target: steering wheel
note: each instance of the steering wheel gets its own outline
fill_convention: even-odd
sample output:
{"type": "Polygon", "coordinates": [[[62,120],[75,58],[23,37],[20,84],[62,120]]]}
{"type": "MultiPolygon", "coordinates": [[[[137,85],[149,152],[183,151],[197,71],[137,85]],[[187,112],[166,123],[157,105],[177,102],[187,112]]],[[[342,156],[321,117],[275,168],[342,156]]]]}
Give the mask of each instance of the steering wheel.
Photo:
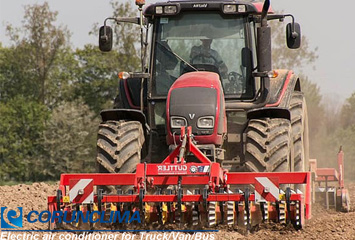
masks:
{"type": "MultiPolygon", "coordinates": [[[[212,58],[214,62],[213,66],[214,64],[215,66],[218,62],[216,58],[210,54],[207,55],[203,53],[200,53],[196,55],[191,59],[190,63],[191,62],[193,65],[195,59],[196,60],[198,58],[205,58],[203,57],[208,58],[212,58]]],[[[218,65],[217,67],[219,67],[218,65]]]]}
{"type": "Polygon", "coordinates": [[[229,82],[234,83],[241,82],[241,81],[243,78],[243,76],[239,73],[233,71],[228,74],[228,78],[229,82]]]}

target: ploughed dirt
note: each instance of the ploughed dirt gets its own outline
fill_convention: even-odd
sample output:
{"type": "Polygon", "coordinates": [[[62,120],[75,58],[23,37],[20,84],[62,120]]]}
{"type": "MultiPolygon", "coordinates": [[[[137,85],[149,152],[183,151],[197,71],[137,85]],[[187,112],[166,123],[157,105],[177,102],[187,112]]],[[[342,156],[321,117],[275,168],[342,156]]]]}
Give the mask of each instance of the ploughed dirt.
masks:
{"type": "MultiPolygon", "coordinates": [[[[349,190],[351,199],[354,205],[349,213],[339,213],[334,210],[326,210],[319,206],[314,206],[312,219],[306,222],[306,226],[301,231],[295,231],[294,228],[271,224],[260,226],[257,230],[247,235],[243,235],[238,232],[229,230],[221,227],[218,233],[214,233],[214,239],[279,239],[350,239],[355,239],[355,182],[347,185],[349,190]]],[[[16,207],[23,207],[24,220],[22,229],[27,229],[36,230],[47,229],[48,225],[39,223],[33,224],[26,221],[27,214],[32,210],[40,211],[47,210],[47,195],[55,195],[57,186],[44,183],[34,183],[31,185],[24,184],[11,186],[0,186],[0,206],[10,209],[16,209],[16,207]]],[[[7,235],[0,239],[12,239],[7,235]]],[[[184,239],[189,240],[188,233],[184,239]]],[[[46,233],[39,233],[40,236],[46,233]]],[[[137,240],[142,238],[136,237],[137,240]]],[[[57,237],[52,238],[57,240],[57,237]]],[[[122,239],[120,237],[116,239],[122,239]]]]}

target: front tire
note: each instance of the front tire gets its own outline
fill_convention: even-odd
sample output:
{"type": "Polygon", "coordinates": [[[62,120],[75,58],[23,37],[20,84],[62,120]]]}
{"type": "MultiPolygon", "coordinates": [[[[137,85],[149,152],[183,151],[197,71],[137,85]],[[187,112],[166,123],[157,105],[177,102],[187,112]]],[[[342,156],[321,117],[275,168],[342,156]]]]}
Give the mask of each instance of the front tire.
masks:
{"type": "Polygon", "coordinates": [[[295,157],[294,170],[296,172],[303,172],[308,171],[309,163],[309,144],[308,127],[308,123],[307,110],[305,98],[302,92],[294,92],[292,95],[290,105],[291,118],[292,132],[292,136],[294,148],[295,157]]]}
{"type": "Polygon", "coordinates": [[[291,138],[291,125],[289,120],[277,118],[266,118],[264,119],[251,119],[248,124],[246,131],[245,160],[245,164],[247,171],[256,172],[289,172],[291,169],[291,162],[293,154],[293,148],[291,138]]]}
{"type": "Polygon", "coordinates": [[[99,127],[97,143],[97,161],[99,165],[99,172],[122,173],[131,173],[135,171],[137,166],[141,161],[141,152],[144,141],[144,136],[142,127],[140,122],[134,121],[107,121],[100,124],[99,127]]]}

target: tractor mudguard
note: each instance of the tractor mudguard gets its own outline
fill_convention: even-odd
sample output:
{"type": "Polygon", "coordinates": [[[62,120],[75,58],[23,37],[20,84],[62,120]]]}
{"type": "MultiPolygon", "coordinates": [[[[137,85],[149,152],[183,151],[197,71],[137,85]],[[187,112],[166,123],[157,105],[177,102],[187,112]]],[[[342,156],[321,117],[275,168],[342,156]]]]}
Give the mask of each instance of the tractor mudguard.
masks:
{"type": "MultiPolygon", "coordinates": [[[[141,78],[129,78],[127,79],[121,79],[119,82],[119,93],[115,100],[114,106],[115,108],[132,109],[140,109],[140,101],[141,78]]],[[[143,93],[144,103],[145,107],[146,107],[147,101],[147,81],[145,78],[144,85],[144,95],[143,93]]]]}
{"type": "Polygon", "coordinates": [[[144,131],[146,134],[147,127],[147,123],[145,114],[141,111],[140,110],[128,109],[107,109],[109,110],[104,110],[100,112],[101,117],[103,122],[111,120],[119,121],[120,120],[133,121],[137,121],[141,123],[144,131]]]}
{"type": "Polygon", "coordinates": [[[271,118],[281,118],[289,120],[291,120],[291,115],[290,111],[286,108],[274,107],[266,107],[264,108],[260,108],[251,110],[247,112],[247,117],[249,120],[252,119],[271,118]]]}
{"type": "Polygon", "coordinates": [[[269,103],[265,106],[268,107],[279,107],[288,108],[290,103],[292,93],[296,90],[297,91],[301,91],[300,83],[298,77],[292,70],[280,69],[275,71],[279,72],[278,73],[278,77],[270,79],[270,92],[269,90],[270,98],[269,103]]]}

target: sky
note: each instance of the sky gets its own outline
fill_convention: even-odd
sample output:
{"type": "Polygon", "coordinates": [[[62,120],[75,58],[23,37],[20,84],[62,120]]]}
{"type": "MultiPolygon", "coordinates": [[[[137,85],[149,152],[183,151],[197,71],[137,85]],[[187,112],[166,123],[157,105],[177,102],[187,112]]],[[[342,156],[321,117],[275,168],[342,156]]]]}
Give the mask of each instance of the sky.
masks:
{"type": "MultiPolygon", "coordinates": [[[[319,57],[314,65],[315,71],[312,66],[306,66],[301,70],[308,76],[310,80],[318,84],[326,99],[330,100],[339,105],[355,91],[355,78],[353,72],[355,65],[355,47],[353,43],[355,38],[355,31],[350,28],[354,18],[355,1],[349,0],[345,0],[338,4],[334,1],[314,0],[271,0],[271,5],[276,12],[282,10],[286,13],[291,13],[295,16],[296,20],[301,26],[302,32],[308,39],[312,49],[317,48],[319,57]]],[[[94,23],[103,23],[104,19],[112,14],[112,10],[109,0],[47,0],[51,9],[58,11],[58,24],[66,25],[72,34],[71,41],[74,47],[81,47],[88,43],[97,44],[97,37],[87,35],[94,23]]],[[[28,4],[43,3],[45,0],[0,0],[0,40],[6,47],[9,43],[9,40],[5,34],[5,28],[6,24],[10,23],[15,26],[20,26],[24,11],[24,6],[28,4]]],[[[153,3],[153,0],[147,0],[147,3],[153,3]]]]}

